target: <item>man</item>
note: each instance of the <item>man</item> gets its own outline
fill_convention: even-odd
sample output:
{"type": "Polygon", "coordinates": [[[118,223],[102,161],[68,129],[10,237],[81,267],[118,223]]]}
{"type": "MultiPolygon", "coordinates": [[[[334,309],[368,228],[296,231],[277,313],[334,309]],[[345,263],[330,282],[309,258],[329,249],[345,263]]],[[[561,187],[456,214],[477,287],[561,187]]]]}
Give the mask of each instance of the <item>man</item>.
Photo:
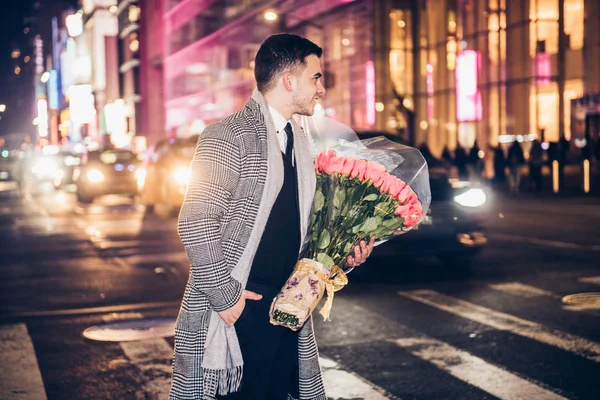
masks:
{"type": "MultiPolygon", "coordinates": [[[[316,179],[307,136],[292,119],[293,114],[312,115],[317,100],[325,94],[320,63],[321,48],[308,40],[292,34],[280,34],[269,37],[261,46],[255,58],[255,75],[257,88],[242,110],[207,128],[200,137],[192,163],[192,177],[179,218],[179,233],[190,259],[191,269],[175,331],[175,350],[171,399],[326,399],[318,362],[318,355],[311,319],[298,332],[269,324],[269,306],[292,271],[307,234],[316,179]]],[[[346,265],[358,266],[371,254],[373,241],[358,245],[346,265]]]]}

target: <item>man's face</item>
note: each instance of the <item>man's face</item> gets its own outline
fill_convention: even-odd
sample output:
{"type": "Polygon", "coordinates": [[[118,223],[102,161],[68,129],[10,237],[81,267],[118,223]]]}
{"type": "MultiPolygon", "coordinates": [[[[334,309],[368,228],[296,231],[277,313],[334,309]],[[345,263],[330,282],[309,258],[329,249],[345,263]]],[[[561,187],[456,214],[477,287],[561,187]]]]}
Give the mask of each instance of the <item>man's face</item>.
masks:
{"type": "Polygon", "coordinates": [[[309,116],[313,115],[315,106],[317,102],[325,93],[325,89],[321,81],[322,75],[320,60],[316,55],[309,55],[306,59],[306,67],[295,75],[292,97],[292,101],[294,108],[294,113],[301,115],[309,116]]]}

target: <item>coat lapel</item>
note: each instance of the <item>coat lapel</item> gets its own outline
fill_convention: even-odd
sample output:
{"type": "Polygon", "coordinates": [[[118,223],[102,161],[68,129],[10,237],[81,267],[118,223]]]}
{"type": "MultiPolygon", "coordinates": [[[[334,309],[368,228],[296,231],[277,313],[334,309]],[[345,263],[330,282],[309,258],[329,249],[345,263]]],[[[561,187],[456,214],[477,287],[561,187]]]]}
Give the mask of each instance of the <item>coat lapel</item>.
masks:
{"type": "Polygon", "coordinates": [[[298,191],[300,219],[301,223],[301,236],[302,240],[301,247],[308,232],[316,184],[316,179],[314,165],[309,146],[308,138],[302,127],[293,119],[294,141],[295,145],[294,150],[297,166],[298,191]]]}

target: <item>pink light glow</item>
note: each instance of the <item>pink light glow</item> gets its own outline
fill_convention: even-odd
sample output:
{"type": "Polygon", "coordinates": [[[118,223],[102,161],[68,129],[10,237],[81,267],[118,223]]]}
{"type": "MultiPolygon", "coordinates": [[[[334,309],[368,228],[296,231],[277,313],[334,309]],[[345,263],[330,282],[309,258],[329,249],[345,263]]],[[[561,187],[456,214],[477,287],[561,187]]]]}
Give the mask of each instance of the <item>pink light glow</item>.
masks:
{"type": "Polygon", "coordinates": [[[375,78],[374,65],[373,61],[368,61],[366,64],[366,93],[366,121],[367,125],[372,126],[375,124],[375,78]]]}
{"type": "Polygon", "coordinates": [[[535,74],[537,78],[537,84],[541,86],[549,85],[551,81],[551,61],[550,54],[546,53],[539,53],[536,55],[535,66],[535,74]]]}
{"type": "Polygon", "coordinates": [[[434,101],[433,96],[434,90],[433,71],[433,67],[431,64],[427,64],[426,69],[426,79],[427,101],[427,114],[428,120],[432,119],[434,114],[434,101]]]}
{"type": "Polygon", "coordinates": [[[480,64],[480,56],[478,52],[471,50],[467,50],[457,55],[455,76],[456,82],[456,109],[458,122],[477,121],[482,120],[482,112],[481,95],[477,86],[478,82],[478,71],[480,64]]]}

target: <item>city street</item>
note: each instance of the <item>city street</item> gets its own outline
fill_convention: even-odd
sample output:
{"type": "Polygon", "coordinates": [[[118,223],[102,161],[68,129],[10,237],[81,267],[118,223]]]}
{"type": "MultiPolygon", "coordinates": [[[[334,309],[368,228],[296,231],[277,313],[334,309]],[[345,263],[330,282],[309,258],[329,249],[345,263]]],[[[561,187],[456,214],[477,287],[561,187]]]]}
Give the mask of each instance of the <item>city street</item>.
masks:
{"type": "MultiPolygon", "coordinates": [[[[600,207],[597,197],[545,195],[519,197],[492,196],[488,224],[489,243],[470,270],[447,270],[432,259],[380,259],[375,256],[349,276],[350,284],[335,296],[330,323],[315,316],[316,333],[328,396],[333,399],[461,399],[599,399],[597,382],[600,370],[600,207]],[[581,304],[565,304],[563,296],[590,292],[581,304]]],[[[0,190],[0,252],[2,280],[0,284],[0,365],[0,399],[165,399],[169,390],[173,339],[168,334],[135,341],[118,341],[129,333],[126,324],[115,341],[90,340],[82,335],[86,329],[124,321],[153,322],[172,327],[188,276],[187,258],[176,232],[176,216],[146,214],[143,207],[124,197],[104,197],[87,206],[78,204],[73,193],[48,191],[34,196],[20,193],[15,186],[5,182],[0,190]]]]}

